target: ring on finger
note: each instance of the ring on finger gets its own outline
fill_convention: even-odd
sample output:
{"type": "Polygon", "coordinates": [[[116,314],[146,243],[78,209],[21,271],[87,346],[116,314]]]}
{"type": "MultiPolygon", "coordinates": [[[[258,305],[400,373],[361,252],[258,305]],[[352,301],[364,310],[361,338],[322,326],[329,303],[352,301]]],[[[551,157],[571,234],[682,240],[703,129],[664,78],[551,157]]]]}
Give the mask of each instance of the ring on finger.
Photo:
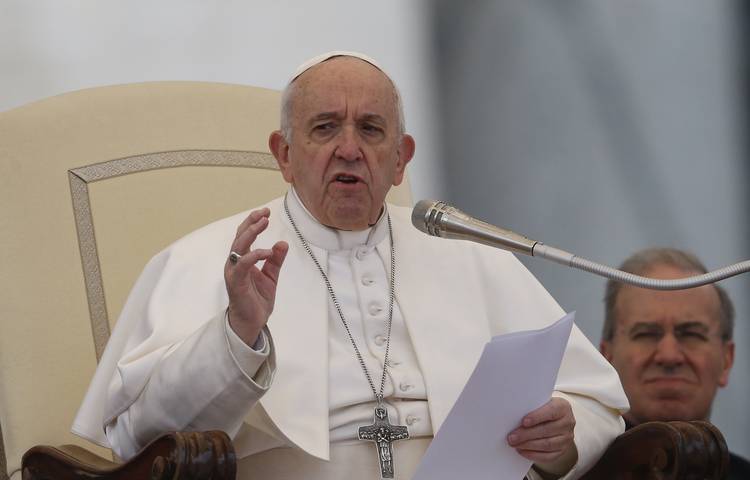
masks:
{"type": "Polygon", "coordinates": [[[237,263],[241,257],[241,255],[234,251],[231,251],[228,258],[230,263],[233,264],[233,265],[237,263]]]}

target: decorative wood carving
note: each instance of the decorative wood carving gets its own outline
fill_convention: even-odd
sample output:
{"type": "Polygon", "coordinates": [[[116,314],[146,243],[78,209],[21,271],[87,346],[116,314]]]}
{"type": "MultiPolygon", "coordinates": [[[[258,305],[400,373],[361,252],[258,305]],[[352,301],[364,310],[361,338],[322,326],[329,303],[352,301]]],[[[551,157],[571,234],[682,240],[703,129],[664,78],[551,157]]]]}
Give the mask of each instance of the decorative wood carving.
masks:
{"type": "Polygon", "coordinates": [[[702,421],[687,422],[675,421],[673,422],[650,422],[639,425],[629,430],[617,438],[605,452],[599,461],[581,480],[721,480],[727,475],[729,466],[729,452],[723,436],[717,428],[710,423],[702,421]]]}
{"type": "Polygon", "coordinates": [[[155,440],[141,451],[136,457],[123,464],[117,464],[99,457],[80,447],[70,445],[57,448],[45,446],[35,446],[25,453],[22,462],[22,480],[29,480],[176,480],[234,480],[236,476],[236,460],[234,450],[229,438],[224,432],[211,431],[209,432],[179,432],[166,434],[155,440]]]}
{"type": "MultiPolygon", "coordinates": [[[[153,442],[127,463],[119,464],[105,460],[80,447],[74,446],[53,447],[39,446],[31,448],[23,457],[23,480],[236,480],[236,460],[231,441],[224,432],[207,432],[179,432],[166,434],[153,442]]],[[[729,466],[729,453],[723,436],[717,428],[708,422],[694,421],[690,422],[650,422],[634,427],[616,439],[593,468],[581,478],[585,480],[721,480],[727,475],[729,466]]]]}

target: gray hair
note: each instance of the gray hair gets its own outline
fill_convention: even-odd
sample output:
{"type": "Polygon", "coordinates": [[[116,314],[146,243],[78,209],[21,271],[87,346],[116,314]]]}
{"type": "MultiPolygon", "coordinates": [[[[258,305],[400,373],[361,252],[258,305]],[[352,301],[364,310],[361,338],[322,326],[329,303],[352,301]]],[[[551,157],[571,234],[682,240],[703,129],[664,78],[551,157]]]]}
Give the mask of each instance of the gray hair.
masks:
{"type": "MultiPolygon", "coordinates": [[[[702,274],[707,273],[707,269],[695,255],[678,249],[662,247],[645,249],[637,252],[625,260],[620,266],[620,270],[641,276],[657,265],[666,265],[674,267],[687,273],[693,273],[702,274]]],[[[602,334],[602,340],[611,341],[615,332],[616,314],[615,309],[617,298],[624,284],[612,280],[608,280],[605,291],[605,317],[602,334]]],[[[722,340],[726,342],[732,339],[733,333],[735,311],[731,300],[725,290],[717,284],[713,284],[719,298],[719,321],[722,340]]]]}
{"type": "MultiPolygon", "coordinates": [[[[297,89],[297,79],[299,76],[292,79],[282,92],[281,100],[280,123],[280,129],[284,138],[287,142],[291,142],[292,130],[291,121],[294,96],[297,89]]],[[[394,100],[396,106],[398,119],[398,132],[399,136],[403,136],[406,130],[404,109],[400,93],[397,87],[391,78],[383,72],[386,77],[392,85],[394,100]]],[[[321,63],[324,63],[332,58],[338,58],[334,56],[321,63]]],[[[369,63],[362,59],[359,59],[364,62],[369,63]]],[[[372,65],[376,68],[381,69],[374,65],[372,65]]]]}

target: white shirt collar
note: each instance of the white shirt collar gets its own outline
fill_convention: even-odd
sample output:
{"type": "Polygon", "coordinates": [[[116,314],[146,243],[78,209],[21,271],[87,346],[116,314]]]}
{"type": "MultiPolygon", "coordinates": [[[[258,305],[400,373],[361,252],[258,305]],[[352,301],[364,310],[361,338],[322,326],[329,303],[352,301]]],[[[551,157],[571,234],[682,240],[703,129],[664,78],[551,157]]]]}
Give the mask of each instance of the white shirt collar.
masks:
{"type": "Polygon", "coordinates": [[[311,244],[329,251],[350,250],[358,246],[365,245],[369,247],[374,247],[386,238],[388,233],[387,218],[387,207],[385,203],[382,212],[374,226],[358,231],[345,231],[323,225],[306,209],[293,187],[287,195],[287,201],[290,214],[307,241],[311,244]]]}

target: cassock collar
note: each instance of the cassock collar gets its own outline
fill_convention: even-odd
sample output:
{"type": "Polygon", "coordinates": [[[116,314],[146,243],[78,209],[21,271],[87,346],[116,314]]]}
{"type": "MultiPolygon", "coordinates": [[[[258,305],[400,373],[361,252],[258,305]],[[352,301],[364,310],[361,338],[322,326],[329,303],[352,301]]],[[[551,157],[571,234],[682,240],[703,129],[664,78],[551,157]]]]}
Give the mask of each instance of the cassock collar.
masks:
{"type": "Polygon", "coordinates": [[[374,226],[358,231],[345,231],[322,225],[307,209],[299,198],[295,189],[291,188],[287,198],[290,213],[301,232],[309,243],[330,252],[344,250],[350,250],[357,246],[365,245],[369,247],[374,247],[384,240],[388,234],[387,221],[387,207],[384,202],[384,208],[374,226]]]}

